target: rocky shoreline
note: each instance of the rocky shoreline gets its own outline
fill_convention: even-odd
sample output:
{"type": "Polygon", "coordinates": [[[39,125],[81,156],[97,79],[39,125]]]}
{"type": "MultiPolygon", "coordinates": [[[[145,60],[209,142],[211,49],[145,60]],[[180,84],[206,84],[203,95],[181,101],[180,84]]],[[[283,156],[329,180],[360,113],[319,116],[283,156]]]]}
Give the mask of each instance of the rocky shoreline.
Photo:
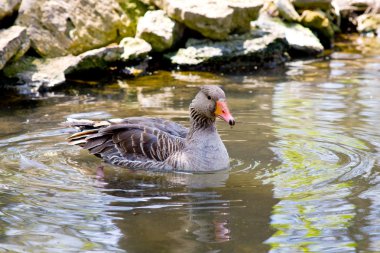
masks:
{"type": "Polygon", "coordinates": [[[0,82],[25,85],[33,92],[49,89],[59,86],[69,80],[86,79],[94,73],[134,78],[161,69],[214,71],[224,73],[240,73],[251,72],[263,67],[273,67],[295,58],[316,57],[326,49],[332,47],[338,33],[359,32],[366,36],[380,36],[380,3],[375,0],[254,0],[180,0],[70,0],[66,1],[54,0],[10,0],[0,4],[0,82]]]}

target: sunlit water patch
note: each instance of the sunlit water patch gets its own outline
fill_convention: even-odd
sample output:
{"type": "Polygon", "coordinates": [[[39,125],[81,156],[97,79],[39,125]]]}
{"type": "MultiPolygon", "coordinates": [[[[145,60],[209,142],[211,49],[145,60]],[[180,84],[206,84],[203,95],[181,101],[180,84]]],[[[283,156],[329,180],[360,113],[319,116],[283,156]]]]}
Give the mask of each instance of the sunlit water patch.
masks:
{"type": "MultiPolygon", "coordinates": [[[[277,140],[271,143],[271,148],[281,163],[277,168],[264,171],[260,177],[263,181],[274,185],[274,196],[281,200],[274,206],[270,224],[278,231],[265,242],[271,246],[271,252],[357,252],[358,244],[357,238],[361,236],[352,233],[352,227],[362,218],[358,214],[358,208],[352,200],[357,198],[364,185],[368,185],[375,173],[378,156],[377,131],[368,130],[373,127],[367,122],[377,119],[370,114],[378,110],[378,99],[373,99],[380,94],[376,83],[370,79],[360,83],[360,88],[354,85],[362,70],[358,67],[360,63],[351,64],[331,61],[330,67],[347,69],[346,64],[355,71],[349,70],[352,81],[343,80],[340,76],[348,73],[339,73],[334,70],[326,81],[322,82],[317,78],[302,83],[291,81],[277,84],[273,100],[274,107],[272,112],[275,125],[273,130],[277,140]],[[366,116],[362,117],[365,110],[366,116]],[[372,137],[362,136],[367,134],[372,137]]],[[[340,54],[332,58],[359,59],[360,55],[340,54]]],[[[378,83],[379,74],[370,76],[377,78],[378,83]]]]}

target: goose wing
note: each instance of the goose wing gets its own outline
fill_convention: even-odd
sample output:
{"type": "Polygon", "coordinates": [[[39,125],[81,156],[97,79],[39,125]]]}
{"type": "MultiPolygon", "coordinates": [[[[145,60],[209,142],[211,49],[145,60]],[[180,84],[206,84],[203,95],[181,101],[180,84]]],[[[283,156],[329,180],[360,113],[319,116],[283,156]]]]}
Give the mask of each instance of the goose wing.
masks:
{"type": "Polygon", "coordinates": [[[185,138],[188,132],[188,128],[185,127],[175,122],[169,120],[161,119],[163,118],[141,117],[131,117],[123,119],[110,121],[112,122],[127,124],[135,124],[146,127],[154,128],[162,131],[171,135],[180,137],[185,138]]]}
{"type": "Polygon", "coordinates": [[[149,126],[138,124],[122,123],[112,124],[107,126],[103,126],[98,129],[94,129],[84,130],[69,137],[69,141],[73,144],[77,144],[88,150],[93,154],[104,158],[110,161],[112,156],[122,157],[126,159],[133,160],[147,161],[148,160],[163,161],[173,153],[184,147],[184,138],[182,138],[180,132],[174,131],[165,131],[166,124],[156,123],[160,126],[155,128],[152,124],[155,122],[150,122],[149,126]]]}

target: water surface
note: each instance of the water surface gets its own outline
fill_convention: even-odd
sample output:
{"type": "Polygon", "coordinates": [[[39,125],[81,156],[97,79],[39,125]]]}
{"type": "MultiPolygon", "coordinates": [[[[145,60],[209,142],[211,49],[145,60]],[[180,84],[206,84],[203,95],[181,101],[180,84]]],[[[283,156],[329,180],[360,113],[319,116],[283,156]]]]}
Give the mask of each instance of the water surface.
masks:
{"type": "Polygon", "coordinates": [[[380,135],[380,43],[377,39],[354,38],[337,44],[337,51],[322,59],[291,62],[282,68],[260,71],[250,75],[233,75],[227,76],[193,72],[160,72],[134,80],[124,80],[99,87],[79,84],[65,91],[49,93],[47,97],[38,97],[21,102],[1,103],[0,122],[0,252],[261,252],[377,252],[380,248],[380,177],[379,173],[380,135]],[[104,177],[97,176],[97,168],[105,164],[79,148],[67,145],[65,138],[74,131],[58,125],[68,117],[94,119],[147,115],[166,118],[188,125],[188,105],[201,84],[220,84],[225,89],[231,110],[238,123],[232,128],[222,122],[218,122],[218,128],[231,157],[231,170],[218,173],[198,175],[136,171],[105,165],[104,177]]]}

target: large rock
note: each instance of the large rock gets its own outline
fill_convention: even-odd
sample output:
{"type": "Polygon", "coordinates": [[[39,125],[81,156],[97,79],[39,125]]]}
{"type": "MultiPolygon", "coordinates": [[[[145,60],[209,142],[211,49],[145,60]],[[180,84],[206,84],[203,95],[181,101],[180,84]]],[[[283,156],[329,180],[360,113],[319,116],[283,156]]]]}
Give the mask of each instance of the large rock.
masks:
{"type": "Polygon", "coordinates": [[[32,46],[41,56],[55,57],[70,54],[76,55],[91,49],[98,48],[117,40],[121,37],[130,36],[134,36],[135,24],[131,18],[127,16],[123,9],[116,0],[101,1],[95,0],[69,0],[65,1],[57,0],[23,0],[18,13],[17,23],[28,27],[28,33],[31,39],[32,46]]]}
{"type": "Polygon", "coordinates": [[[276,0],[275,3],[278,10],[281,16],[282,17],[286,20],[292,22],[299,22],[300,18],[300,17],[298,13],[295,9],[293,5],[290,1],[291,0],[276,0]]]}
{"type": "Polygon", "coordinates": [[[25,57],[4,68],[4,74],[10,78],[18,78],[20,83],[26,83],[32,86],[37,90],[46,89],[57,86],[65,82],[67,76],[77,74],[86,71],[106,70],[110,67],[114,66],[119,63],[127,64],[129,61],[139,59],[139,57],[143,61],[148,52],[145,48],[151,46],[145,41],[139,45],[142,40],[140,39],[131,38],[135,43],[127,43],[105,47],[88,51],[77,56],[70,55],[52,58],[47,58],[43,59],[31,57],[25,57]]]}
{"type": "Polygon", "coordinates": [[[120,57],[125,61],[132,60],[145,57],[152,49],[151,45],[144,40],[139,38],[135,38],[127,37],[120,41],[119,46],[123,48],[123,53],[120,57]]]}
{"type": "Polygon", "coordinates": [[[258,18],[260,10],[263,7],[264,1],[258,0],[226,0],[225,4],[230,8],[233,9],[233,24],[231,28],[232,32],[244,33],[250,31],[250,22],[258,18]]]}
{"type": "Polygon", "coordinates": [[[7,62],[11,60],[16,60],[22,56],[29,49],[30,45],[30,41],[27,35],[26,28],[18,26],[13,26],[7,29],[0,30],[0,71],[4,67],[7,62]]]}
{"type": "Polygon", "coordinates": [[[275,33],[270,33],[262,31],[252,31],[242,35],[230,35],[226,41],[213,41],[206,39],[199,40],[191,39],[186,43],[186,48],[179,49],[176,53],[165,55],[171,60],[173,64],[185,69],[210,70],[217,70],[225,72],[240,71],[254,71],[258,66],[265,65],[271,65],[281,63],[286,59],[283,56],[287,49],[288,45],[283,35],[275,33]]]}
{"type": "Polygon", "coordinates": [[[247,0],[222,0],[218,1],[212,0],[150,0],[155,4],[166,12],[168,16],[184,24],[188,27],[199,32],[204,36],[208,38],[220,40],[226,39],[230,33],[236,32],[240,32],[240,33],[249,31],[250,27],[249,22],[257,18],[259,11],[263,5],[263,0],[257,0],[253,1],[247,0]]]}
{"type": "Polygon", "coordinates": [[[142,39],[127,37],[122,40],[119,45],[112,45],[107,47],[103,47],[98,49],[94,49],[81,54],[77,56],[75,61],[73,61],[71,65],[65,68],[64,72],[65,76],[79,73],[84,71],[93,70],[99,69],[104,70],[115,65],[125,63],[136,60],[140,60],[143,61],[152,49],[150,45],[142,39]]]}
{"type": "Polygon", "coordinates": [[[303,27],[302,25],[295,23],[286,23],[281,20],[282,19],[271,17],[267,13],[263,13],[257,21],[252,22],[253,27],[257,27],[260,29],[264,29],[270,32],[272,31],[279,33],[283,32],[290,47],[292,53],[301,54],[311,55],[315,55],[320,53],[325,49],[318,39],[309,28],[303,27]]]}
{"type": "Polygon", "coordinates": [[[152,47],[153,50],[157,52],[161,52],[171,48],[182,36],[184,28],[183,25],[176,21],[171,19],[161,9],[156,11],[149,11],[145,13],[144,17],[140,18],[138,22],[137,28],[136,37],[141,38],[148,42],[152,47]]]}
{"type": "Polygon", "coordinates": [[[0,21],[4,18],[8,16],[11,16],[16,10],[17,12],[18,7],[20,6],[21,0],[3,0],[1,1],[0,2],[0,21]]]}
{"type": "Polygon", "coordinates": [[[84,71],[95,69],[107,69],[111,65],[121,60],[121,56],[123,53],[123,48],[117,45],[105,47],[88,51],[79,55],[73,60],[71,64],[64,68],[63,72],[65,76],[73,74],[84,71]]]}
{"type": "Polygon", "coordinates": [[[65,82],[65,78],[64,71],[70,66],[78,62],[77,56],[73,56],[68,56],[59,57],[43,59],[31,57],[25,57],[14,63],[4,68],[4,74],[8,77],[13,78],[17,78],[20,83],[27,84],[32,89],[36,91],[46,88],[54,87],[59,85],[65,82]]]}

